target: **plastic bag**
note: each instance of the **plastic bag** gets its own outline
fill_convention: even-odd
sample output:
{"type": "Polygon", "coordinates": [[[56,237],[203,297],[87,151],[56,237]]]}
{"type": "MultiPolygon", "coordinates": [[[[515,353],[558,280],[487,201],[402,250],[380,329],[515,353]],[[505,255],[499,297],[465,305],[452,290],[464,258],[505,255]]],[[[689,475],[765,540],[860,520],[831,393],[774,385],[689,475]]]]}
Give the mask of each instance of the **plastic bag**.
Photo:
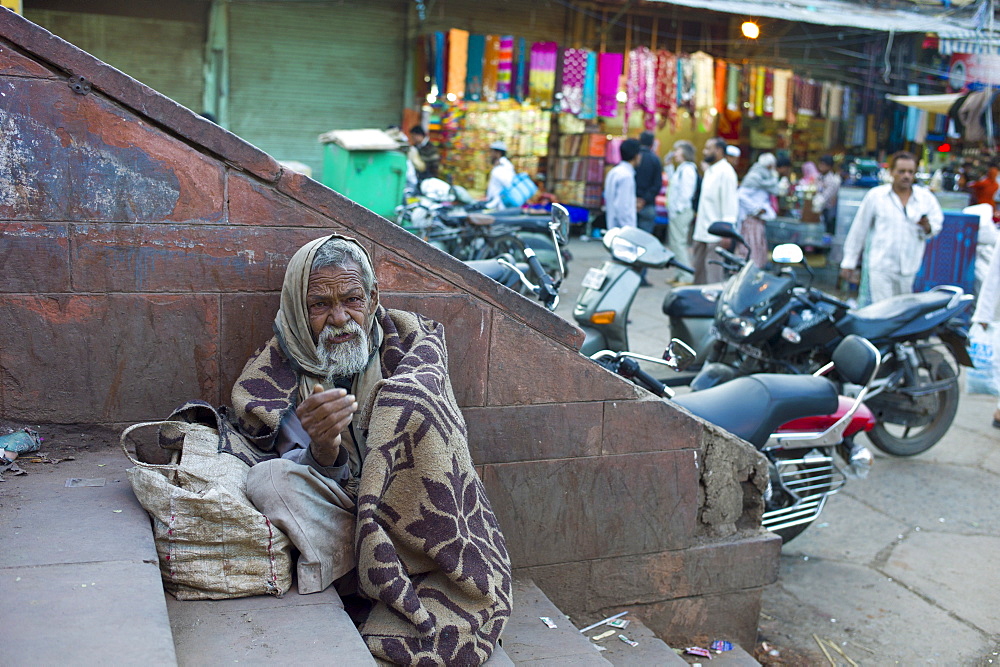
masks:
{"type": "Polygon", "coordinates": [[[518,173],[515,177],[510,185],[501,193],[501,200],[506,207],[511,208],[521,207],[537,192],[538,188],[529,175],[522,173],[518,173]]]}
{"type": "Polygon", "coordinates": [[[998,389],[994,367],[1000,359],[997,359],[996,340],[996,334],[1000,327],[993,325],[984,330],[980,324],[974,324],[971,328],[969,336],[969,353],[975,367],[966,370],[966,392],[972,394],[983,394],[998,395],[998,389]]]}

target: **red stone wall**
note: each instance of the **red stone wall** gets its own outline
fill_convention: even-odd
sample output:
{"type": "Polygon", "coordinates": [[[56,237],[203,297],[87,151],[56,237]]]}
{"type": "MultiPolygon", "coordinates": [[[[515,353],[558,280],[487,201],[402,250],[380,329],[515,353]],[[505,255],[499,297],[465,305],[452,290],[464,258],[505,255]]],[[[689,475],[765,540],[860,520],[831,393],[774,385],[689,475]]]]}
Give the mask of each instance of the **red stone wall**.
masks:
{"type": "Polygon", "coordinates": [[[162,417],[183,401],[196,397],[221,405],[250,352],[269,337],[286,261],[302,243],[334,230],[358,237],[372,251],[385,305],[422,312],[445,323],[455,392],[468,420],[471,450],[507,538],[514,565],[531,575],[564,610],[584,617],[632,604],[663,637],[677,641],[705,633],[753,642],[761,588],[776,577],[778,544],[758,531],[763,470],[756,452],[605,371],[576,353],[582,337],[576,328],[332,191],[279,165],[259,150],[8,11],[0,11],[0,420],[47,425],[113,425],[162,417]]]}

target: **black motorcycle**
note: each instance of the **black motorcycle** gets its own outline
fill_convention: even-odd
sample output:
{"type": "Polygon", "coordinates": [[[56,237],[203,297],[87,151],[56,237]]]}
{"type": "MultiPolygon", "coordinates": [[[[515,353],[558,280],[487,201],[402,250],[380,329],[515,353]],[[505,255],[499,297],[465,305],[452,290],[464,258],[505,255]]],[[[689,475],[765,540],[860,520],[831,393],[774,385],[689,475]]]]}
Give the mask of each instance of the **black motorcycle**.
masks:
{"type": "MultiPolygon", "coordinates": [[[[804,263],[801,249],[792,243],[775,247],[771,260],[781,268],[767,272],[726,252],[721,253],[729,263],[743,265],[727,283],[715,306],[714,331],[716,338],[706,363],[692,384],[693,390],[714,386],[740,375],[764,372],[808,374],[827,363],[838,343],[852,333],[872,341],[882,355],[882,366],[865,401],[878,422],[868,436],[879,450],[898,456],[912,456],[925,451],[938,442],[952,424],[958,407],[957,364],[972,366],[967,350],[967,331],[961,318],[974,299],[955,286],[938,286],[927,292],[898,296],[855,310],[843,301],[812,287],[812,275],[803,285],[792,266],[804,263]]],[[[729,224],[714,223],[711,233],[742,241],[729,224]]],[[[841,393],[851,393],[850,382],[843,382],[841,393]]]]}

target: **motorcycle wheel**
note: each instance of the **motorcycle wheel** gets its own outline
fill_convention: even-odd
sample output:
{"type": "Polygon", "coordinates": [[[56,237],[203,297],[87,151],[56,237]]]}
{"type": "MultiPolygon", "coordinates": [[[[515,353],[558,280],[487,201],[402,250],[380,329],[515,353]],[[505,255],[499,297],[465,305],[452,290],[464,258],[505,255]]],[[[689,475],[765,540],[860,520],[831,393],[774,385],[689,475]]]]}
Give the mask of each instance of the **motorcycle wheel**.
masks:
{"type": "MultiPolygon", "coordinates": [[[[870,440],[880,451],[897,456],[913,456],[928,450],[941,439],[950,427],[956,415],[959,399],[959,389],[956,381],[949,386],[926,398],[931,399],[932,403],[927,409],[928,414],[933,415],[928,423],[917,427],[892,422],[893,417],[892,410],[876,411],[878,420],[874,428],[867,434],[870,440]]],[[[921,365],[917,370],[921,380],[925,382],[934,382],[956,378],[956,371],[943,354],[934,350],[925,350],[921,353],[921,365]]]]}
{"type": "Polygon", "coordinates": [[[836,472],[830,452],[824,449],[815,449],[807,452],[800,450],[786,450],[769,456],[772,496],[766,503],[762,521],[764,527],[778,535],[787,543],[799,535],[817,519],[828,496],[834,489],[835,483],[838,489],[843,484],[843,476],[836,472]]]}

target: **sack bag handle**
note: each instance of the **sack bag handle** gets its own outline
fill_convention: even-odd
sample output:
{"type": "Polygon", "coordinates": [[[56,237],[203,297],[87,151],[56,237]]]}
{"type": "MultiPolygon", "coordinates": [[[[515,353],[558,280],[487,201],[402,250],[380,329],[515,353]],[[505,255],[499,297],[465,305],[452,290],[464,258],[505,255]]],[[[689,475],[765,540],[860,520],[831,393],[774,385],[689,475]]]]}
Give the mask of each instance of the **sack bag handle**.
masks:
{"type": "MultiPolygon", "coordinates": [[[[171,420],[157,421],[143,422],[131,425],[124,430],[120,437],[120,444],[123,451],[126,456],[131,462],[137,466],[149,469],[175,470],[177,465],[178,461],[174,460],[168,464],[153,464],[140,461],[133,457],[127,448],[126,443],[126,439],[131,432],[140,428],[152,426],[161,426],[169,424],[175,424],[181,426],[190,425],[190,422],[171,420]]],[[[175,451],[171,454],[172,459],[179,456],[181,452],[175,451]]]]}

